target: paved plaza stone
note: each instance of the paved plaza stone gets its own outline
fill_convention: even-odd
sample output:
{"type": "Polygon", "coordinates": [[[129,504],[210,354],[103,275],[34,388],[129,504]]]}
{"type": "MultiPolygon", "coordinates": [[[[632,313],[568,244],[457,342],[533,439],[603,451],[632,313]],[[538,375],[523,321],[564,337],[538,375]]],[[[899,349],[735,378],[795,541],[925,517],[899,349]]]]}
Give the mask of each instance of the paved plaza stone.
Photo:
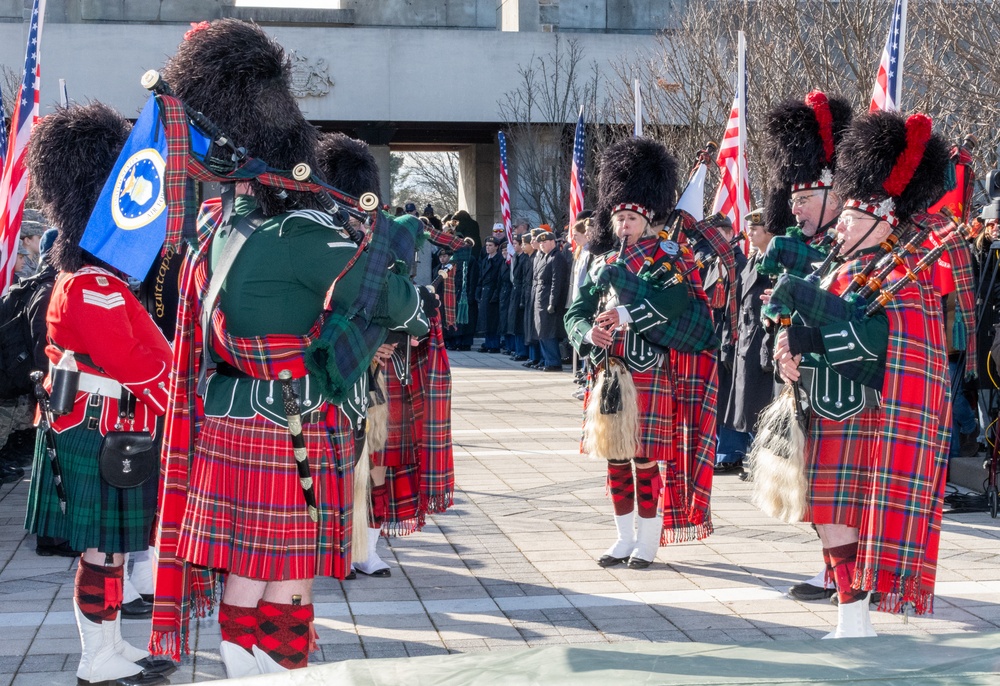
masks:
{"type": "MultiPolygon", "coordinates": [[[[815,574],[821,565],[819,541],[808,525],[787,525],[761,514],[749,501],[749,486],[732,473],[716,477],[712,501],[715,532],[709,539],[661,548],[650,569],[599,568],[594,561],[614,539],[611,506],[605,495],[605,464],[579,455],[581,402],[572,398],[572,375],[529,371],[501,355],[453,353],[453,426],[456,478],[455,504],[447,513],[430,517],[423,532],[381,543],[380,554],[393,566],[390,579],[361,577],[351,582],[317,579],[314,602],[320,649],[311,659],[313,663],[533,648],[664,642],[736,644],[812,641],[829,632],[836,622],[836,607],[826,602],[800,603],[784,596],[789,586],[815,574]]],[[[22,529],[28,486],[27,481],[1,487],[0,503],[0,684],[74,684],[80,646],[71,606],[76,560],[34,555],[35,540],[22,529]]],[[[947,515],[944,521],[934,616],[908,618],[872,613],[878,633],[930,641],[948,634],[995,632],[1000,626],[1000,526],[985,513],[947,515]]],[[[192,624],[191,651],[170,681],[175,684],[210,681],[225,676],[218,654],[220,635],[215,618],[192,624]]],[[[151,621],[124,621],[123,634],[137,646],[147,643],[151,621]]]]}

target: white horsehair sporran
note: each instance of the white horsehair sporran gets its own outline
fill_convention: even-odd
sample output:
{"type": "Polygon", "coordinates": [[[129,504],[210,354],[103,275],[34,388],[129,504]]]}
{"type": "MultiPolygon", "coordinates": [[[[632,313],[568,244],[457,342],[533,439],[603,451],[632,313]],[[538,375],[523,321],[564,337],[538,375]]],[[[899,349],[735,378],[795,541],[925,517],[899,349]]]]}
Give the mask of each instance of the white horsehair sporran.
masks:
{"type": "Polygon", "coordinates": [[[799,418],[796,395],[793,385],[789,383],[775,400],[762,411],[758,424],[757,432],[748,458],[752,480],[752,502],[766,514],[786,522],[799,522],[805,513],[807,486],[805,468],[805,434],[799,418]]]}
{"type": "Polygon", "coordinates": [[[585,415],[583,438],[583,450],[594,458],[601,458],[611,461],[624,461],[634,459],[639,447],[639,418],[637,392],[634,382],[628,369],[622,360],[609,356],[598,373],[597,381],[591,392],[585,415]]]}

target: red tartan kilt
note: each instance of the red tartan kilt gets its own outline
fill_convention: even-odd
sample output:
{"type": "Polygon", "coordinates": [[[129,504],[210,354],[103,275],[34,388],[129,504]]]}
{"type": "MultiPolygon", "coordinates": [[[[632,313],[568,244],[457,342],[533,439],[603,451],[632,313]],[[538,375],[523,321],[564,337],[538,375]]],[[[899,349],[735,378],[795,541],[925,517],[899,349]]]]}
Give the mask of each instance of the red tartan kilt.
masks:
{"type": "Polygon", "coordinates": [[[816,524],[840,524],[856,528],[860,526],[862,514],[871,485],[875,448],[881,423],[881,409],[867,409],[843,422],[838,422],[812,415],[806,446],[806,466],[809,488],[807,496],[807,510],[803,519],[816,524]]]}
{"type": "MultiPolygon", "coordinates": [[[[192,464],[188,499],[179,542],[179,556],[193,564],[223,570],[252,579],[271,581],[342,575],[343,559],[336,561],[344,535],[337,517],[340,500],[336,470],[332,460],[331,440],[324,422],[303,426],[320,517],[320,532],[307,514],[288,430],[258,416],[248,419],[205,417],[192,464]]],[[[340,450],[351,450],[350,429],[332,434],[340,450]]]]}
{"type": "MultiPolygon", "coordinates": [[[[645,458],[652,461],[661,461],[669,458],[669,451],[673,437],[673,393],[668,366],[656,366],[645,372],[631,372],[631,376],[636,388],[639,413],[639,448],[636,457],[645,458]]],[[[587,402],[600,400],[588,393],[587,402]]]]}

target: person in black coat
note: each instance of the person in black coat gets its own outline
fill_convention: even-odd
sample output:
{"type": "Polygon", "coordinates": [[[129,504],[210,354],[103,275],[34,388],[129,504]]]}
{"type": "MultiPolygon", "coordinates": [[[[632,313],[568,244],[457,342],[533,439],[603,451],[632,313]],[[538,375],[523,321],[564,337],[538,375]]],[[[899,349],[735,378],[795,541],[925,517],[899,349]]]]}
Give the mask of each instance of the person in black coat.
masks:
{"type": "Polygon", "coordinates": [[[566,309],[566,301],[569,282],[569,267],[565,258],[557,248],[555,235],[551,232],[544,232],[538,235],[541,256],[536,263],[535,276],[534,320],[543,359],[542,371],[562,371],[561,355],[559,349],[559,341],[565,334],[562,322],[566,309]]]}
{"type": "MultiPolygon", "coordinates": [[[[508,325],[513,339],[512,360],[524,362],[528,359],[528,351],[525,341],[525,324],[524,320],[525,302],[525,290],[530,284],[530,277],[531,259],[524,251],[523,247],[526,243],[522,238],[516,238],[514,243],[515,253],[511,263],[512,273],[512,283],[508,314],[508,325]]],[[[530,234],[523,234],[530,239],[530,234]]]]}
{"type": "Polygon", "coordinates": [[[501,279],[504,262],[498,251],[498,241],[491,236],[485,240],[485,255],[481,260],[479,266],[479,278],[477,290],[478,316],[478,330],[484,334],[485,340],[478,352],[493,353],[500,353],[500,336],[499,332],[500,316],[500,299],[501,279]]]}
{"type": "MultiPolygon", "coordinates": [[[[726,403],[723,423],[737,432],[754,432],[760,412],[773,400],[774,392],[772,355],[773,347],[765,344],[765,334],[760,315],[762,303],[761,295],[772,286],[770,279],[758,273],[756,267],[774,234],[769,233],[763,221],[763,212],[758,210],[750,213],[748,235],[752,248],[751,257],[740,274],[737,284],[738,313],[737,317],[738,337],[733,362],[731,392],[726,403]]],[[[766,338],[773,342],[773,337],[766,338]]]]}
{"type": "Polygon", "coordinates": [[[539,346],[534,313],[536,271],[542,257],[538,247],[537,237],[540,232],[537,228],[527,235],[529,240],[523,244],[523,251],[528,255],[523,292],[524,304],[524,336],[529,360],[521,365],[530,368],[535,368],[542,365],[541,351],[539,346]]]}

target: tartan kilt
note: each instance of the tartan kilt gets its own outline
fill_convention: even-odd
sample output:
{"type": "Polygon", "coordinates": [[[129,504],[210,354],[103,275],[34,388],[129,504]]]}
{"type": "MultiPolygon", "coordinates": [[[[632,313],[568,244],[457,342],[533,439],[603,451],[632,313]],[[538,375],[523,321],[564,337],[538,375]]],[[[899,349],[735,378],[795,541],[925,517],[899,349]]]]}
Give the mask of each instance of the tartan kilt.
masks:
{"type": "Polygon", "coordinates": [[[66,515],[61,512],[54,485],[43,433],[39,430],[36,441],[25,528],[36,535],[67,539],[72,549],[81,551],[93,548],[105,553],[121,553],[145,550],[149,547],[154,517],[156,513],[159,470],[142,485],[131,489],[119,489],[107,485],[99,475],[98,456],[103,437],[99,430],[85,428],[94,421],[99,421],[101,406],[89,406],[83,423],[56,435],[57,453],[67,500],[66,515]]]}
{"type": "MultiPolygon", "coordinates": [[[[388,430],[385,448],[381,451],[370,453],[373,465],[386,467],[386,484],[389,496],[389,502],[383,529],[387,534],[406,535],[420,529],[424,519],[419,513],[420,479],[420,465],[417,456],[413,407],[408,393],[390,366],[386,371],[386,391],[388,407],[388,430]]],[[[413,382],[419,382],[415,374],[413,382]]]]}
{"type": "Polygon", "coordinates": [[[875,449],[882,420],[880,408],[870,408],[842,422],[833,421],[814,414],[811,418],[806,443],[807,510],[802,519],[817,524],[840,524],[858,529],[869,496],[874,467],[875,449]]]}
{"type": "Polygon", "coordinates": [[[180,533],[178,556],[194,565],[223,570],[250,579],[273,581],[314,578],[319,575],[343,578],[349,563],[342,548],[350,538],[350,480],[346,474],[338,478],[336,455],[342,464],[353,464],[353,435],[348,421],[338,413],[342,420],[334,427],[323,421],[302,426],[319,513],[319,525],[312,522],[307,513],[288,430],[258,415],[251,418],[205,417],[192,462],[187,504],[180,533]]]}

